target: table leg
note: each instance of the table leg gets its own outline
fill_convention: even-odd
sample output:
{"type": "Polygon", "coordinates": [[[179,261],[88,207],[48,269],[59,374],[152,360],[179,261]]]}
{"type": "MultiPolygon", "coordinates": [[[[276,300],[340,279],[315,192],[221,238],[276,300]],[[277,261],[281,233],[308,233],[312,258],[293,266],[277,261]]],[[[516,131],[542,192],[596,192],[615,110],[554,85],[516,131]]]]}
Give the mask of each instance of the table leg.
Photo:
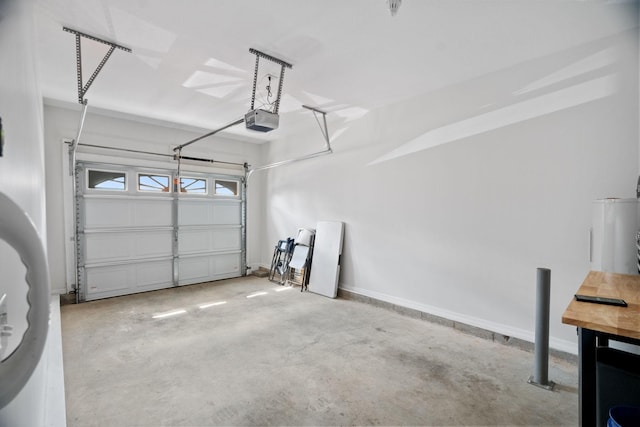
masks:
{"type": "Polygon", "coordinates": [[[580,426],[585,427],[596,427],[596,334],[591,330],[583,328],[578,328],[579,342],[579,416],[580,426]]]}

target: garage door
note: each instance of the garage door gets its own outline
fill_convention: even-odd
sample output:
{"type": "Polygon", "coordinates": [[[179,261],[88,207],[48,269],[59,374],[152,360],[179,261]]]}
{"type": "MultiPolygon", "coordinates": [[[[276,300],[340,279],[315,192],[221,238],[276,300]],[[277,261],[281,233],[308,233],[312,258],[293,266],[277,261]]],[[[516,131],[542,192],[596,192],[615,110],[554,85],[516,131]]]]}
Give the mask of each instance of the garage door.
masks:
{"type": "Polygon", "coordinates": [[[244,203],[242,177],[199,173],[183,173],[180,177],[179,195],[173,192],[174,171],[140,168],[128,166],[79,162],[77,176],[78,244],[77,259],[80,300],[91,300],[139,292],[240,276],[244,270],[244,203]]]}

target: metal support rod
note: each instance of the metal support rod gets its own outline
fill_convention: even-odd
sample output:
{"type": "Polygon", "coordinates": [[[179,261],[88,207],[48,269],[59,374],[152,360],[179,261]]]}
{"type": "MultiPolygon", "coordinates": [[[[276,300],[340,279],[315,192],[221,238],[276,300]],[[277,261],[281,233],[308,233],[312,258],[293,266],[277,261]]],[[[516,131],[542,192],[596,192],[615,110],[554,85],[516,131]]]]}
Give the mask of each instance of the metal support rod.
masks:
{"type": "Polygon", "coordinates": [[[320,128],[320,130],[325,140],[325,150],[306,155],[296,158],[281,161],[253,168],[248,171],[247,176],[247,181],[254,171],[257,171],[269,169],[317,157],[333,153],[331,148],[326,119],[326,112],[310,106],[302,105],[303,108],[310,110],[314,113],[314,116],[320,128]],[[323,114],[323,121],[324,129],[317,117],[316,113],[323,114]]]}
{"type": "Polygon", "coordinates": [[[78,179],[76,167],[76,158],[77,150],[82,133],[86,116],[88,105],[88,100],[82,100],[82,108],[80,121],[75,139],[71,141],[68,148],[69,152],[69,174],[72,178],[72,197],[74,209],[74,219],[75,223],[73,239],[74,243],[74,263],[75,279],[76,303],[80,302],[80,262],[79,264],[80,250],[79,246],[80,242],[79,235],[80,231],[78,227],[80,216],[78,204],[79,200],[77,193],[78,185],[78,179]]]}
{"type": "Polygon", "coordinates": [[[181,148],[176,155],[178,161],[176,174],[174,175],[173,182],[172,214],[172,224],[173,228],[172,243],[172,248],[173,264],[172,268],[173,276],[173,286],[179,286],[179,200],[180,186],[181,164],[181,148]]]}
{"type": "Polygon", "coordinates": [[[170,154],[157,153],[139,150],[123,148],[105,146],[93,144],[89,144],[81,143],[79,146],[95,148],[108,150],[121,151],[131,153],[135,153],[139,154],[150,155],[169,158],[174,160],[175,156],[170,154]]]}
{"type": "Polygon", "coordinates": [[[534,372],[528,383],[551,390],[556,385],[548,379],[549,335],[550,295],[550,282],[551,270],[546,268],[537,268],[537,275],[536,298],[536,324],[535,335],[534,358],[534,372]]]}
{"type": "MultiPolygon", "coordinates": [[[[178,162],[177,165],[177,175],[178,181],[179,181],[181,173],[181,157],[182,159],[181,153],[181,149],[177,152],[176,158],[178,162]]],[[[174,190],[177,194],[179,192],[179,188],[175,187],[174,190]]],[[[175,182],[174,182],[175,185],[180,184],[175,182]]]]}
{"type": "MultiPolygon", "coordinates": [[[[326,148],[329,150],[331,149],[330,145],[330,141],[328,133],[327,123],[326,118],[326,114],[323,114],[323,119],[324,129],[323,136],[324,134],[326,144],[326,148]]],[[[317,116],[316,119],[317,121],[317,116]]]]}
{"type": "Polygon", "coordinates": [[[257,85],[258,72],[259,68],[259,60],[260,56],[256,55],[253,84],[250,111],[254,110],[255,101],[255,97],[257,85]]]}
{"type": "Polygon", "coordinates": [[[109,41],[87,34],[67,27],[63,27],[64,31],[74,34],[77,36],[81,36],[91,40],[117,48],[130,53],[133,51],[131,49],[120,45],[113,42],[109,41]]]}
{"type": "Polygon", "coordinates": [[[534,381],[546,385],[548,381],[548,363],[549,341],[549,326],[550,284],[550,278],[551,270],[543,268],[537,268],[536,310],[535,350],[534,381]]]}
{"type": "Polygon", "coordinates": [[[244,122],[244,117],[243,117],[222,127],[210,132],[206,134],[189,141],[174,148],[173,151],[178,151],[185,147],[205,138],[213,135],[228,128],[239,124],[244,122]]]}
{"type": "Polygon", "coordinates": [[[303,108],[325,115],[326,115],[326,112],[317,108],[306,105],[303,104],[302,107],[303,108]]]}
{"type": "Polygon", "coordinates": [[[333,150],[329,149],[322,151],[318,152],[295,158],[281,161],[261,166],[250,169],[247,177],[251,176],[252,172],[269,169],[293,163],[300,161],[306,160],[324,155],[331,154],[333,150]]]}
{"type": "Polygon", "coordinates": [[[256,89],[257,83],[259,64],[259,58],[263,58],[281,66],[278,90],[273,110],[273,114],[278,114],[284,78],[285,68],[292,68],[291,64],[274,57],[265,53],[252,48],[250,48],[249,52],[256,55],[256,59],[255,68],[250,111],[254,111],[256,89]]]}
{"type": "Polygon", "coordinates": [[[248,271],[247,258],[247,189],[247,179],[248,165],[245,163],[244,167],[245,173],[242,179],[241,184],[241,208],[242,212],[241,245],[242,254],[241,255],[241,264],[242,268],[241,272],[242,276],[246,276],[248,271]]]}
{"type": "Polygon", "coordinates": [[[95,148],[109,150],[140,154],[162,157],[175,160],[186,160],[202,162],[213,164],[219,164],[236,166],[240,167],[244,167],[244,163],[230,162],[196,157],[186,156],[181,156],[169,154],[159,153],[147,151],[124,148],[116,147],[112,147],[100,145],[80,143],[79,146],[95,148]]]}
{"type": "Polygon", "coordinates": [[[326,112],[323,111],[316,108],[305,105],[302,105],[302,107],[311,111],[314,113],[314,117],[316,121],[325,140],[326,148],[327,150],[331,150],[326,119],[326,112]],[[323,124],[321,124],[317,117],[317,113],[323,114],[323,124]]]}
{"type": "Polygon", "coordinates": [[[69,167],[69,173],[72,177],[75,173],[76,159],[76,154],[79,143],[85,122],[88,105],[88,100],[84,100],[82,106],[83,104],[80,121],[76,137],[71,143],[69,147],[70,162],[69,167]]]}
{"type": "Polygon", "coordinates": [[[76,166],[77,160],[76,161],[77,150],[84,126],[88,104],[88,99],[81,102],[83,107],[76,137],[71,143],[69,147],[69,173],[72,178],[72,193],[75,225],[73,238],[74,244],[74,258],[75,284],[75,295],[76,303],[81,302],[80,283],[81,276],[80,265],[80,231],[79,227],[80,215],[79,209],[78,182],[79,179],[76,166]]]}
{"type": "Polygon", "coordinates": [[[276,98],[273,112],[278,115],[282,91],[284,78],[285,68],[284,66],[281,66],[279,82],[278,86],[278,90],[276,98]]]}
{"type": "Polygon", "coordinates": [[[213,164],[223,164],[244,167],[244,163],[230,162],[211,159],[207,159],[195,157],[187,156],[180,156],[179,158],[183,160],[188,160],[201,162],[205,162],[213,164]]]}
{"type": "Polygon", "coordinates": [[[85,291],[81,285],[83,277],[83,252],[81,246],[81,240],[80,235],[84,232],[84,228],[81,225],[81,220],[82,216],[81,209],[82,200],[79,194],[80,182],[80,176],[74,161],[73,181],[74,221],[75,219],[74,234],[74,249],[75,284],[75,297],[76,303],[84,301],[85,295],[85,291]]]}
{"type": "Polygon", "coordinates": [[[82,74],[82,70],[81,47],[81,38],[80,34],[76,33],[75,35],[76,51],[76,59],[77,79],[78,103],[83,104],[83,87],[82,80],[83,82],[82,74]]]}
{"type": "MultiPolygon", "coordinates": [[[[279,106],[280,95],[282,88],[284,73],[284,68],[292,68],[292,65],[286,62],[250,47],[249,52],[256,55],[253,85],[250,110],[253,110],[255,105],[255,96],[259,64],[259,59],[263,58],[277,64],[281,65],[281,72],[277,98],[276,101],[275,113],[277,114],[279,106]]],[[[173,148],[174,152],[205,138],[213,135],[228,128],[244,122],[244,117],[241,118],[213,131],[173,148]]]]}
{"type": "Polygon", "coordinates": [[[260,51],[252,48],[251,49],[250,47],[249,52],[256,55],[257,57],[261,57],[275,63],[287,68],[292,68],[291,64],[280,59],[260,51]]]}
{"type": "Polygon", "coordinates": [[[131,49],[81,32],[67,27],[63,27],[64,31],[71,33],[75,35],[76,49],[77,82],[78,90],[78,101],[80,104],[84,104],[84,97],[95,79],[104,66],[115,49],[120,49],[130,53],[131,49]],[[82,72],[81,38],[82,37],[110,46],[109,50],[98,65],[85,85],[83,85],[82,72]]]}
{"type": "Polygon", "coordinates": [[[85,85],[82,89],[82,95],[81,93],[82,99],[90,87],[97,76],[104,66],[111,55],[116,48],[112,45],[92,74],[85,85]]]}

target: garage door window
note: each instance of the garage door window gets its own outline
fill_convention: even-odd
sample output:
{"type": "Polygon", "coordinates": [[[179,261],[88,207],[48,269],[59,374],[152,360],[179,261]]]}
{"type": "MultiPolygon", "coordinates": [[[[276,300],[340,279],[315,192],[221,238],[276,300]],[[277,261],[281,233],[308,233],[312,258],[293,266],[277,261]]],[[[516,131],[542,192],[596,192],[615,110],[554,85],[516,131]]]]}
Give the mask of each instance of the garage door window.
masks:
{"type": "Polygon", "coordinates": [[[138,174],[138,191],[145,192],[170,192],[170,177],[167,175],[143,174],[138,174]]]}
{"type": "Polygon", "coordinates": [[[180,190],[182,193],[193,194],[207,194],[207,183],[206,179],[201,178],[181,177],[180,180],[180,190]]]}
{"type": "Polygon", "coordinates": [[[236,181],[221,180],[215,179],[215,188],[214,190],[216,195],[225,196],[238,196],[238,182],[236,181]]]}
{"type": "Polygon", "coordinates": [[[88,189],[110,190],[117,191],[126,191],[126,173],[119,171],[113,171],[95,170],[89,169],[87,174],[88,180],[88,189]]]}

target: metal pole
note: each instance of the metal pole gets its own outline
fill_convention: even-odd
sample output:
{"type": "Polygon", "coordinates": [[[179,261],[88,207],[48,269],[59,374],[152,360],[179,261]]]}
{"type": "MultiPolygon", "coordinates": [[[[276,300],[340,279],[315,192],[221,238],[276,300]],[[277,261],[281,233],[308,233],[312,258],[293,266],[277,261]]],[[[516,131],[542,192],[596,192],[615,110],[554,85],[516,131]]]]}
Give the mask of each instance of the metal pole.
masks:
{"type": "Polygon", "coordinates": [[[250,169],[246,175],[247,183],[250,176],[256,171],[264,170],[273,168],[300,161],[306,160],[333,153],[331,148],[326,119],[326,112],[303,104],[302,107],[312,111],[317,122],[320,128],[320,130],[325,140],[325,150],[295,158],[281,161],[257,167],[250,169]],[[318,118],[316,113],[322,114],[324,127],[324,129],[318,118]]]}
{"type": "Polygon", "coordinates": [[[244,117],[242,118],[227,124],[222,127],[210,132],[206,134],[191,140],[174,148],[173,151],[175,152],[180,150],[185,147],[205,138],[213,135],[228,128],[239,124],[244,122],[244,117]]]}
{"type": "Polygon", "coordinates": [[[252,111],[254,110],[255,98],[257,83],[258,72],[259,66],[259,55],[256,55],[255,69],[254,73],[253,84],[252,94],[251,101],[250,110],[252,111]]]}
{"type": "Polygon", "coordinates": [[[283,85],[284,75],[285,71],[285,67],[281,66],[280,78],[278,87],[278,91],[273,112],[278,115],[281,96],[283,85]]]}
{"type": "Polygon", "coordinates": [[[313,112],[316,121],[325,140],[326,150],[331,150],[327,124],[326,117],[326,112],[323,111],[316,108],[305,105],[302,105],[302,107],[309,110],[313,112]],[[323,120],[323,125],[319,121],[316,113],[322,114],[323,120]]]}
{"type": "Polygon", "coordinates": [[[247,180],[251,176],[253,172],[263,170],[269,169],[301,161],[310,159],[324,155],[331,154],[333,150],[330,149],[322,151],[300,157],[281,161],[253,168],[248,171],[247,180]]]}
{"type": "Polygon", "coordinates": [[[550,283],[550,278],[551,270],[543,268],[537,268],[536,311],[535,351],[534,381],[546,385],[548,381],[548,363],[549,341],[549,323],[550,283]]]}
{"type": "Polygon", "coordinates": [[[241,259],[242,267],[242,275],[246,277],[248,269],[247,260],[247,186],[248,164],[245,163],[244,167],[245,169],[245,173],[241,183],[241,206],[242,214],[241,237],[241,241],[242,261],[241,259]]]}
{"type": "Polygon", "coordinates": [[[82,108],[81,117],[76,137],[71,143],[69,150],[69,172],[72,178],[72,191],[74,215],[74,259],[75,281],[75,299],[77,304],[84,299],[84,290],[81,290],[81,252],[80,245],[81,241],[80,236],[81,229],[80,224],[81,218],[80,207],[79,184],[79,178],[77,168],[77,150],[85,122],[88,105],[88,100],[81,100],[82,108]]]}
{"type": "Polygon", "coordinates": [[[181,178],[181,149],[179,149],[177,153],[177,170],[174,176],[173,181],[172,217],[173,235],[172,245],[173,267],[173,286],[175,287],[179,286],[179,239],[179,195],[181,188],[180,182],[181,178]]]}
{"type": "Polygon", "coordinates": [[[531,384],[550,390],[554,388],[555,384],[548,380],[549,335],[550,299],[550,282],[551,270],[546,268],[537,268],[537,275],[536,302],[536,323],[534,353],[534,372],[528,381],[531,384]]]}
{"type": "MultiPolygon", "coordinates": [[[[173,159],[178,161],[178,155],[165,154],[140,150],[106,146],[93,144],[80,143],[79,146],[124,152],[141,154],[161,157],[173,159]]],[[[230,165],[244,168],[245,163],[230,162],[196,157],[184,156],[179,156],[179,159],[184,160],[189,160],[214,164],[230,165]]],[[[93,163],[98,163],[100,162],[93,161],[93,163]]]]}
{"type": "Polygon", "coordinates": [[[72,175],[75,173],[76,157],[76,153],[82,133],[86,117],[87,110],[88,106],[88,100],[84,100],[82,104],[83,106],[82,108],[81,117],[76,137],[71,143],[69,150],[70,155],[69,174],[72,175]]]}
{"type": "Polygon", "coordinates": [[[77,72],[78,97],[78,101],[80,104],[84,104],[84,97],[82,79],[82,70],[81,47],[81,39],[80,35],[76,33],[75,35],[76,47],[77,72]]]}

